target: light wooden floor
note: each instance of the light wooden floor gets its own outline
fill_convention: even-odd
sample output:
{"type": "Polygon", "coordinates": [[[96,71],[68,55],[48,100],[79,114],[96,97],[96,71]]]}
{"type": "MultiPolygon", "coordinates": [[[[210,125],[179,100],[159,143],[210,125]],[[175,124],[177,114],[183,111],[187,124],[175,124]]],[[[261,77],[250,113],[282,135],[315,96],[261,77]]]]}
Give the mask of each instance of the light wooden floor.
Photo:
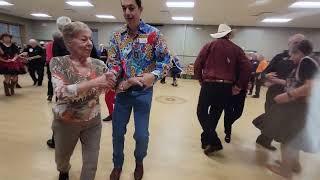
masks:
{"type": "MultiPolygon", "coordinates": [[[[199,86],[196,81],[188,80],[180,80],[178,89],[170,85],[172,79],[168,79],[167,85],[156,84],[150,126],[151,137],[150,138],[149,153],[145,161],[145,173],[144,180],[223,180],[277,180],[281,178],[267,171],[264,166],[268,162],[272,162],[279,157],[279,152],[270,153],[256,146],[255,142],[258,132],[251,124],[252,119],[263,112],[264,97],[257,99],[248,98],[243,116],[236,124],[234,128],[232,144],[224,144],[224,150],[211,157],[205,156],[201,150],[199,138],[201,130],[196,115],[196,108],[199,91],[199,86]]],[[[0,95],[0,180],[57,180],[57,173],[54,160],[54,151],[46,147],[46,141],[51,135],[51,104],[46,102],[46,87],[32,87],[30,78],[26,75],[20,77],[20,82],[23,87],[15,97],[4,97],[3,92],[2,81],[4,77],[0,77],[1,82],[0,95]]],[[[96,180],[107,180],[112,167],[112,156],[111,123],[103,123],[103,130],[99,163],[96,180]]],[[[303,154],[301,159],[304,169],[303,173],[295,178],[301,180],[320,180],[320,155],[303,154]]],[[[133,125],[131,120],[126,138],[125,154],[126,154],[122,180],[133,179],[134,161],[133,154],[134,150],[133,131],[133,125]]],[[[81,159],[80,146],[77,147],[72,158],[71,180],[78,180],[81,168],[81,159]]],[[[224,138],[222,123],[219,123],[220,138],[224,138]]],[[[101,101],[104,117],[107,113],[103,99],[101,101]]]]}

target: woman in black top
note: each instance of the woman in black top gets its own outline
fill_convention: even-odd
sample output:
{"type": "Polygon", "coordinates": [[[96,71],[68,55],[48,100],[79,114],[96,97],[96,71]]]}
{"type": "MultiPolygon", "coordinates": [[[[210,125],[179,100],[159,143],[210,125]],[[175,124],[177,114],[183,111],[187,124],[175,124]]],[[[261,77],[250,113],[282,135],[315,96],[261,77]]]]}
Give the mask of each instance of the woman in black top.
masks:
{"type": "Polygon", "coordinates": [[[4,86],[5,96],[10,96],[15,94],[14,89],[18,80],[18,74],[25,74],[26,72],[22,59],[18,54],[19,54],[19,50],[17,46],[11,42],[12,38],[12,37],[9,33],[5,33],[0,36],[0,40],[2,41],[0,44],[0,74],[3,74],[5,78],[4,83],[3,81],[4,86]]]}
{"type": "Polygon", "coordinates": [[[299,151],[312,152],[311,146],[306,142],[310,142],[303,133],[303,129],[306,123],[307,100],[311,86],[312,81],[318,69],[319,65],[315,60],[308,56],[312,51],[312,46],[310,42],[306,40],[304,40],[292,48],[291,53],[290,51],[291,58],[296,66],[287,80],[282,80],[276,77],[273,78],[272,81],[286,85],[286,92],[275,97],[275,103],[266,114],[268,121],[266,121],[262,129],[262,133],[268,137],[273,139],[281,143],[281,161],[277,161],[278,165],[269,165],[268,169],[275,173],[286,178],[291,178],[293,173],[294,172],[301,172],[301,166],[299,162],[299,151]]]}

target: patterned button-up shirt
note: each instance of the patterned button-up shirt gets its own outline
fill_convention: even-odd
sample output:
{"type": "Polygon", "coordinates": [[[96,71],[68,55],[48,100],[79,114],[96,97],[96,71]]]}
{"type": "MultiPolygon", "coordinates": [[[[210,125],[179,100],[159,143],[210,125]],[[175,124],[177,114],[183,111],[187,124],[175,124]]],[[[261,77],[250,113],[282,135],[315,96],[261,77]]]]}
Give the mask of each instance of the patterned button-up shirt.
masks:
{"type": "Polygon", "coordinates": [[[163,70],[166,65],[170,63],[170,54],[165,41],[162,35],[159,30],[147,24],[140,20],[138,35],[134,38],[130,37],[129,32],[127,25],[121,28],[120,31],[113,33],[108,50],[108,60],[122,66],[124,70],[123,78],[125,79],[138,76],[144,73],[151,73],[155,75],[160,79],[163,75],[163,70]]]}

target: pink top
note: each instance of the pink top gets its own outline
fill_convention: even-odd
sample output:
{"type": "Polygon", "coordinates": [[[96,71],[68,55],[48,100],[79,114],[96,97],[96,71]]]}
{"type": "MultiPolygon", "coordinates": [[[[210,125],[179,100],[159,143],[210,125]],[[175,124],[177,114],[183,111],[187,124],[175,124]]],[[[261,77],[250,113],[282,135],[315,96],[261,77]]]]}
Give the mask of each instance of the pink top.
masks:
{"type": "Polygon", "coordinates": [[[46,62],[48,65],[53,57],[53,54],[52,50],[53,46],[53,41],[51,41],[47,43],[45,47],[46,51],[46,62]]]}

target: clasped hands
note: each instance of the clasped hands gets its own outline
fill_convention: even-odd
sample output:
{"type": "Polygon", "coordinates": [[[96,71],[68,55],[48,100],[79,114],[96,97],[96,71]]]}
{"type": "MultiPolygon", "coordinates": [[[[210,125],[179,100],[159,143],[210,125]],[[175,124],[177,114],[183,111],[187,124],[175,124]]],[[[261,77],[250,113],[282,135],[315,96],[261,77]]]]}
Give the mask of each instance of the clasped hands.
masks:
{"type": "Polygon", "coordinates": [[[147,89],[153,86],[156,79],[154,75],[150,73],[145,73],[136,77],[129,78],[128,80],[124,81],[122,81],[119,85],[117,89],[117,92],[121,92],[125,91],[131,87],[133,86],[137,86],[144,87],[146,89],[147,89]]]}
{"type": "MultiPolygon", "coordinates": [[[[147,89],[153,86],[153,85],[155,81],[155,77],[153,74],[149,73],[146,73],[139,76],[130,78],[127,80],[120,83],[117,88],[117,91],[124,91],[128,89],[132,86],[137,86],[144,87],[147,89]]],[[[114,89],[116,85],[116,78],[115,74],[111,72],[108,72],[103,75],[93,80],[94,86],[96,87],[108,89],[114,89]]]]}

